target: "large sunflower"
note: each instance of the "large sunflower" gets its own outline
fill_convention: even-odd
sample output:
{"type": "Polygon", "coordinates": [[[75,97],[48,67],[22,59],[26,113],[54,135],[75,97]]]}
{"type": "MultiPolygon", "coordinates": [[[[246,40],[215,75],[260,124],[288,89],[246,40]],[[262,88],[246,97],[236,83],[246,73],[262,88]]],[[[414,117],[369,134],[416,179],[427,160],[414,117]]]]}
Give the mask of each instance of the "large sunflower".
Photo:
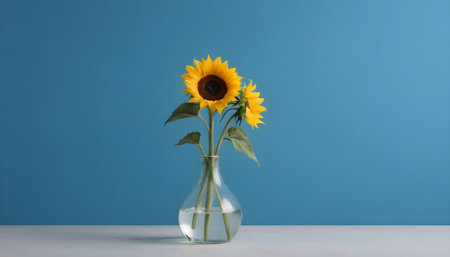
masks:
{"type": "Polygon", "coordinates": [[[195,67],[190,66],[186,66],[186,73],[181,76],[185,79],[186,88],[181,91],[191,94],[190,102],[199,102],[202,109],[208,106],[213,113],[216,109],[220,114],[228,104],[228,103],[236,100],[235,98],[239,93],[242,77],[235,72],[235,68],[228,68],[228,61],[222,62],[220,57],[217,57],[213,62],[208,54],[206,61],[202,58],[201,62],[194,59],[195,67]]]}
{"type": "Polygon", "coordinates": [[[256,88],[256,84],[253,85],[253,83],[250,79],[250,83],[248,86],[244,86],[242,89],[242,98],[246,98],[245,107],[245,114],[244,116],[246,120],[252,127],[253,128],[258,128],[258,124],[265,124],[260,119],[264,118],[263,117],[260,113],[267,110],[266,109],[265,107],[261,105],[263,103],[264,99],[259,97],[260,96],[260,92],[253,92],[256,88]]]}

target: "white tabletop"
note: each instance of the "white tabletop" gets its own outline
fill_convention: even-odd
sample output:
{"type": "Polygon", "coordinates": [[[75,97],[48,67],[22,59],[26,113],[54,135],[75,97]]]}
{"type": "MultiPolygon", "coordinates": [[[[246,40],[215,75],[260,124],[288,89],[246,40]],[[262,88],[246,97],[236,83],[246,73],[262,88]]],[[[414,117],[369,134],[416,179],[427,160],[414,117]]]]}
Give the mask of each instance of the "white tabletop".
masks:
{"type": "Polygon", "coordinates": [[[201,256],[219,257],[224,256],[259,256],[283,257],[292,256],[331,256],[335,257],[356,256],[396,257],[433,256],[450,257],[450,226],[243,226],[235,237],[230,243],[211,245],[192,244],[185,239],[177,226],[0,226],[0,256],[11,257],[34,256],[56,257],[113,256],[145,257],[174,256],[180,257],[201,256]]]}

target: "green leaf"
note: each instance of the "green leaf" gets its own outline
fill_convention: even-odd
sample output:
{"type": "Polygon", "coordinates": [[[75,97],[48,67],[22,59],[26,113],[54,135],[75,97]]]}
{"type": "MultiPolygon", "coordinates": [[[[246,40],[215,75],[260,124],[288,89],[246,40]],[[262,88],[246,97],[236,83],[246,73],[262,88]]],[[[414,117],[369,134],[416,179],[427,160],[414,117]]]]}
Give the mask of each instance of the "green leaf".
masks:
{"type": "Polygon", "coordinates": [[[175,145],[182,145],[187,143],[196,145],[200,145],[200,140],[201,134],[198,132],[192,132],[188,134],[175,145]]]}
{"type": "Polygon", "coordinates": [[[198,103],[183,103],[175,109],[167,121],[166,121],[164,125],[168,123],[179,119],[183,119],[198,116],[198,114],[200,110],[200,104],[198,103]]]}
{"type": "Polygon", "coordinates": [[[254,153],[252,146],[247,136],[247,135],[243,129],[236,127],[232,127],[228,129],[228,136],[224,138],[230,141],[231,141],[233,145],[236,150],[243,153],[255,161],[259,164],[257,158],[254,153]]]}

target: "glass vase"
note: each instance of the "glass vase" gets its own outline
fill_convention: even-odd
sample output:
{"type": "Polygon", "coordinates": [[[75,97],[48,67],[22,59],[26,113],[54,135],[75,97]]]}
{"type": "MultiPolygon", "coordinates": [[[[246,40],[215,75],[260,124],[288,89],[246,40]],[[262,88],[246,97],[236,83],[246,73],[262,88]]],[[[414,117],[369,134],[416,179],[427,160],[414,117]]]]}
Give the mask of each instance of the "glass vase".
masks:
{"type": "Polygon", "coordinates": [[[221,176],[219,166],[219,156],[204,156],[202,159],[202,169],[200,178],[186,198],[179,211],[179,221],[180,227],[183,233],[191,242],[202,243],[221,243],[230,241],[237,232],[242,220],[242,212],[238,201],[236,198],[224,183],[221,176]]]}

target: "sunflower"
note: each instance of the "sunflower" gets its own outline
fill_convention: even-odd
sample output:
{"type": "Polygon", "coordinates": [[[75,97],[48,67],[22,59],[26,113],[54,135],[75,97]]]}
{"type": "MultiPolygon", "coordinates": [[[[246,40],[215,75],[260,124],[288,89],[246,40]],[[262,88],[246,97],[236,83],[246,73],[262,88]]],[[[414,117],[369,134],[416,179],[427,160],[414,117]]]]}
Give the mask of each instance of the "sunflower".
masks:
{"type": "Polygon", "coordinates": [[[261,105],[265,99],[259,97],[261,92],[253,92],[256,88],[256,84],[253,85],[253,81],[250,79],[250,85],[242,87],[242,98],[246,98],[245,107],[245,114],[244,116],[247,122],[254,128],[258,128],[257,124],[265,124],[260,119],[264,117],[260,113],[267,110],[261,105]]]}
{"type": "Polygon", "coordinates": [[[223,110],[227,106],[229,102],[235,101],[235,98],[239,93],[242,77],[235,72],[235,68],[228,68],[228,61],[222,62],[220,57],[217,57],[213,62],[209,55],[205,61],[203,57],[201,62],[194,59],[195,67],[191,66],[186,66],[186,73],[181,76],[185,79],[186,88],[182,90],[182,91],[191,95],[189,102],[199,102],[201,110],[202,109],[208,106],[213,113],[216,109],[221,114],[223,110]]]}

